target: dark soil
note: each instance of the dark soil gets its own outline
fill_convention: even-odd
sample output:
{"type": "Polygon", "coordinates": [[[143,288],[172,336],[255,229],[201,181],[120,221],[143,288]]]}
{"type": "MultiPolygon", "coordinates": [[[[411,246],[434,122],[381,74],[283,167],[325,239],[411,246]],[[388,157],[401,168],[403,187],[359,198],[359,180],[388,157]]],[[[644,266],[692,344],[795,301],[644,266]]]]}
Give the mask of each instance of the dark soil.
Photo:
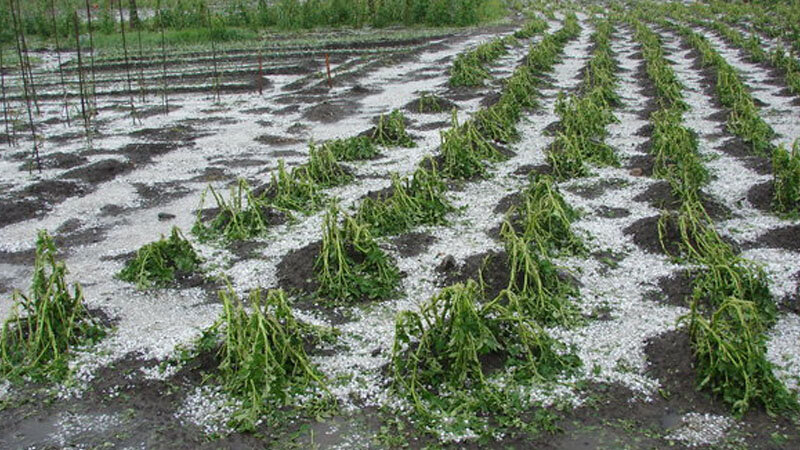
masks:
{"type": "MultiPolygon", "coordinates": [[[[41,164],[43,169],[70,169],[79,166],[88,162],[88,158],[72,153],[68,154],[68,153],[57,152],[55,153],[49,154],[40,158],[41,164]]],[[[26,162],[20,166],[20,170],[29,171],[30,162],[26,162]]]]}
{"type": "Polygon", "coordinates": [[[774,196],[774,185],[772,180],[766,182],[753,185],[747,193],[747,200],[751,203],[754,208],[764,212],[768,212],[772,210],[772,203],[774,196]]]}
{"type": "Polygon", "coordinates": [[[319,285],[314,276],[314,261],[321,251],[322,247],[321,241],[316,241],[301,248],[293,250],[286,255],[277,266],[277,275],[279,287],[289,292],[297,292],[306,295],[313,293],[318,289],[319,285]]]}
{"type": "MultiPolygon", "coordinates": [[[[644,400],[626,388],[616,384],[590,384],[586,389],[591,395],[586,405],[575,410],[566,412],[558,425],[563,431],[555,435],[543,434],[531,440],[526,440],[518,447],[568,450],[595,448],[687,448],[679,443],[666,441],[662,437],[681,426],[681,418],[685,413],[694,412],[721,415],[730,415],[729,409],[722,402],[708,394],[706,390],[700,391],[696,389],[696,373],[693,366],[693,357],[688,335],[683,329],[665,333],[649,340],[645,350],[649,365],[647,375],[658,379],[663,385],[659,395],[654,395],[650,401],[644,400]]],[[[793,449],[800,445],[798,427],[785,417],[770,418],[762,409],[756,408],[746,414],[743,421],[738,424],[739,429],[732,432],[733,439],[741,438],[745,441],[738,445],[735,440],[722,442],[720,448],[793,449]],[[785,435],[785,440],[774,440],[773,435],[785,435]]]]}
{"type": "Polygon", "coordinates": [[[587,199],[595,199],[602,196],[610,189],[616,189],[625,186],[626,182],[625,180],[617,178],[613,178],[611,179],[604,179],[594,180],[590,183],[575,185],[565,188],[568,191],[574,194],[587,199]]]}
{"type": "Polygon", "coordinates": [[[743,162],[746,167],[761,175],[766,175],[771,174],[773,170],[771,161],[768,157],[754,154],[752,147],[745,143],[738,137],[734,137],[725,141],[719,148],[727,154],[734,157],[743,162]]]}
{"type": "Polygon", "coordinates": [[[451,126],[451,121],[435,121],[431,122],[414,126],[409,128],[420,131],[429,131],[443,129],[447,128],[451,126]]]}
{"type": "MultiPolygon", "coordinates": [[[[633,200],[646,203],[657,209],[676,210],[680,209],[681,201],[673,192],[668,182],[664,181],[658,181],[649,186],[646,190],[634,197],[633,200]]],[[[700,197],[706,211],[712,219],[717,220],[728,218],[732,213],[727,207],[720,202],[706,194],[701,192],[700,197]]]]}
{"type": "Polygon", "coordinates": [[[150,163],[155,158],[168,153],[178,148],[177,144],[165,143],[135,143],[127,145],[121,149],[121,153],[127,156],[131,162],[136,166],[139,166],[150,163]]]}
{"type": "Polygon", "coordinates": [[[163,205],[172,201],[184,197],[192,191],[181,184],[180,182],[166,182],[150,184],[136,183],[133,184],[139,196],[141,208],[151,208],[157,206],[163,205]]]}
{"type": "Polygon", "coordinates": [[[176,126],[161,128],[150,128],[138,130],[130,133],[131,136],[155,141],[178,142],[188,143],[193,141],[200,137],[210,134],[207,132],[200,132],[190,125],[174,125],[176,126]]]}
{"type": "Polygon", "coordinates": [[[600,217],[611,219],[623,218],[630,216],[631,212],[627,209],[623,208],[619,208],[602,205],[595,210],[595,214],[600,217]]]}
{"type": "Polygon", "coordinates": [[[440,274],[439,285],[444,287],[459,283],[463,283],[469,280],[479,281],[481,276],[485,284],[484,297],[488,299],[494,298],[504,289],[508,287],[509,281],[509,270],[507,262],[507,256],[504,251],[498,252],[491,251],[469,256],[460,264],[456,263],[452,256],[446,256],[435,270],[440,274]]]}
{"type": "Polygon", "coordinates": [[[519,167],[514,173],[515,175],[526,176],[530,177],[537,175],[552,175],[552,167],[546,164],[540,165],[524,165],[519,167]]]}
{"type": "Polygon", "coordinates": [[[0,412],[0,444],[5,448],[59,448],[75,446],[93,448],[109,446],[119,448],[144,446],[148,448],[167,449],[260,448],[270,442],[254,435],[238,433],[218,440],[208,441],[203,432],[195,426],[176,420],[174,416],[193,387],[202,384],[204,375],[214,371],[214,361],[209,358],[192,360],[176,374],[164,381],[142,379],[138,368],[156,365],[156,361],[142,361],[132,354],[109,366],[101,368],[85,393],[81,397],[58,403],[50,403],[44,393],[35,389],[18,398],[0,412]],[[65,443],[52,440],[60,428],[59,421],[79,420],[64,437],[65,443]],[[82,417],[99,421],[108,416],[116,417],[119,423],[114,426],[85,426],[82,417]]]}
{"type": "Polygon", "coordinates": [[[309,108],[303,114],[303,118],[311,121],[323,123],[335,123],[355,113],[358,107],[358,103],[344,100],[336,101],[325,101],[309,108]]]}
{"type": "Polygon", "coordinates": [[[33,267],[35,258],[35,248],[31,248],[26,250],[12,252],[3,250],[0,250],[0,259],[4,264],[8,264],[33,267]]]}
{"type": "Polygon", "coordinates": [[[42,180],[27,187],[22,191],[24,195],[34,197],[51,205],[59,203],[71,197],[86,194],[86,189],[78,184],[73,182],[58,180],[42,180]]]}
{"type": "MultiPolygon", "coordinates": [[[[631,236],[635,244],[647,252],[658,254],[664,254],[664,250],[659,236],[658,227],[660,216],[652,216],[638,220],[623,230],[624,234],[631,236]]],[[[664,238],[664,244],[669,254],[675,255],[679,254],[681,240],[679,231],[673,221],[668,221],[664,238]]]]}
{"type": "Polygon", "coordinates": [[[658,291],[651,291],[647,293],[646,298],[659,303],[674,306],[686,307],[689,304],[687,298],[692,296],[692,277],[685,269],[674,273],[668,276],[663,277],[658,280],[658,291]]]}
{"type": "Polygon", "coordinates": [[[63,178],[72,179],[78,179],[92,185],[101,183],[112,180],[118,176],[131,172],[134,168],[133,164],[127,161],[123,162],[115,159],[107,159],[90,164],[86,166],[74,169],[62,175],[63,178]]]}
{"type": "Polygon", "coordinates": [[[632,157],[627,160],[626,169],[633,170],[637,168],[642,170],[641,176],[652,177],[654,165],[654,158],[649,154],[646,153],[644,154],[632,157]]]}
{"type": "Polygon", "coordinates": [[[0,199],[0,227],[42,216],[50,210],[52,206],[61,202],[70,197],[83,194],[87,191],[77,183],[59,180],[42,180],[31,185],[21,191],[10,193],[7,198],[0,199]]]}
{"type": "Polygon", "coordinates": [[[493,210],[493,214],[505,214],[510,208],[515,207],[519,205],[522,197],[520,193],[514,193],[506,196],[501,199],[497,204],[493,210]]]}
{"type": "Polygon", "coordinates": [[[202,173],[189,180],[193,182],[198,182],[205,183],[217,181],[227,180],[231,178],[226,169],[222,167],[205,167],[202,173]]]}
{"type": "Polygon", "coordinates": [[[437,241],[437,238],[429,234],[420,232],[409,232],[396,237],[392,239],[392,242],[395,246],[399,254],[403,257],[413,257],[424,253],[433,244],[437,241]]]}
{"type": "Polygon", "coordinates": [[[300,144],[303,140],[285,136],[281,136],[269,134],[266,134],[258,136],[254,140],[262,144],[267,145],[271,147],[282,147],[300,144]]]}
{"type": "Polygon", "coordinates": [[[779,228],[773,229],[760,236],[756,241],[759,246],[771,248],[777,248],[796,252],[800,251],[800,225],[792,225],[779,228]]]}

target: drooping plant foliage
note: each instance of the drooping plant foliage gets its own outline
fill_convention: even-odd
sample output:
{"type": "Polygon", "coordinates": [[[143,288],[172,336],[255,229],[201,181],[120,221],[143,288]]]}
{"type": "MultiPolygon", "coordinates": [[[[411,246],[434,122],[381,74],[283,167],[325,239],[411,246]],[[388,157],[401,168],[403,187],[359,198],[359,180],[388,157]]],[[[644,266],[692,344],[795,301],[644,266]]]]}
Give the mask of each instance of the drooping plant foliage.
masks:
{"type": "Polygon", "coordinates": [[[162,236],[160,240],[145,245],[137,251],[135,257],[129,260],[118,274],[119,279],[137,284],[137,288],[144,289],[155,287],[164,287],[174,282],[181,277],[187,276],[199,270],[201,259],[197,254],[191,244],[183,235],[177,227],[173,227],[169,239],[162,236]]]}
{"type": "Polygon", "coordinates": [[[424,304],[419,312],[404,311],[397,317],[392,355],[393,388],[411,403],[414,421],[426,431],[439,434],[460,433],[467,429],[480,433],[487,428],[489,417],[499,429],[536,432],[552,417],[522,417],[522,412],[531,408],[530,401],[516,390],[517,381],[547,380],[580,366],[578,358],[568,352],[564,345],[550,337],[540,325],[526,316],[522,307],[511,296],[505,306],[497,299],[480,305],[479,285],[471,280],[464,284],[458,284],[445,288],[424,304]],[[498,376],[502,381],[492,382],[498,376]]]}
{"type": "Polygon", "coordinates": [[[38,380],[48,379],[55,380],[63,379],[69,372],[68,361],[74,349],[94,343],[105,335],[105,328],[91,316],[85,305],[82,289],[76,282],[71,288],[66,281],[67,268],[63,262],[56,260],[56,248],[53,240],[45,230],[38,233],[31,290],[28,296],[16,291],[13,296],[14,303],[9,318],[4,322],[0,339],[0,374],[10,379],[28,377],[38,380]]]}
{"type": "Polygon", "coordinates": [[[327,380],[310,361],[307,349],[335,339],[335,333],[331,330],[307,324],[296,319],[282,290],[270,290],[264,295],[260,289],[251,290],[246,304],[230,286],[219,294],[223,304],[223,312],[218,322],[204,333],[196,351],[216,351],[218,366],[215,377],[230,395],[242,402],[230,421],[239,430],[252,430],[260,423],[265,422],[272,426],[278,425],[289,416],[296,417],[298,413],[316,417],[335,407],[335,401],[327,389],[327,380]]]}
{"type": "Polygon", "coordinates": [[[333,203],[324,218],[322,248],[314,263],[314,272],[319,285],[317,295],[336,303],[344,303],[368,299],[373,300],[390,298],[396,294],[401,276],[399,271],[392,260],[376,243],[369,228],[357,222],[353,217],[341,213],[337,204],[333,203]]]}
{"type": "Polygon", "coordinates": [[[439,176],[435,163],[431,162],[431,169],[420,168],[409,178],[402,180],[396,174],[392,174],[392,185],[390,193],[373,198],[368,196],[361,203],[355,215],[355,221],[369,226],[370,231],[375,235],[386,235],[397,234],[420,225],[441,225],[446,224],[445,215],[455,209],[445,197],[446,186],[439,176]]]}

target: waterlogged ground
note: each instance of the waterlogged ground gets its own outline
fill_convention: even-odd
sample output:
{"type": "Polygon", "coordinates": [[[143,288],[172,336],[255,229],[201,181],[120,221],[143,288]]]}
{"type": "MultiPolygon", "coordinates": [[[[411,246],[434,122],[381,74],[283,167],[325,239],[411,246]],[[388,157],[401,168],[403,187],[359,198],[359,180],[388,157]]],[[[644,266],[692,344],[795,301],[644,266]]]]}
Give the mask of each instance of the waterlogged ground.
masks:
{"type": "MultiPolygon", "coordinates": [[[[514,195],[528,185],[528,174],[545,164],[559,92],[574,92],[591,53],[592,24],[580,14],[582,30],[547,77],[538,107],[523,118],[520,141],[509,147],[515,156],[492,167],[492,178],[456,186],[447,195],[458,210],[447,227],[424,227],[380,242],[405,274],[398,299],[335,309],[296,304],[296,315],[309,322],[338,328],[340,342],[312,359],[331,381],[341,412],[322,421],[303,420],[250,434],[231,432],[226,423],[236,404],[212,383],[204,382],[203,373],[213,369],[206,360],[162,370],[162,363],[192,342],[219,317],[218,281],[197,281],[174,289],[142,291],[114,278],[132,252],[178,226],[188,234],[208,185],[223,193],[240,177],[257,187],[266,183],[282,158],[290,167],[307,161],[309,142],[356,135],[370,128],[379,115],[403,108],[417,147],[384,149],[377,160],[349,164],[356,181],[326,192],[348,209],[368,193],[390,186],[390,173],[410,174],[426,156],[437,154],[441,131],[450,127],[451,112],[424,114],[408,105],[428,91],[450,101],[462,119],[490,102],[539,36],[522,41],[492,67],[493,79],[483,88],[448,88],[448,70],[456,54],[517,29],[521,24],[383,40],[383,44],[332,44],[338,36],[321,36],[313,51],[265,56],[264,82],[253,78],[257,65],[251,54],[245,66],[232,55],[223,65],[219,100],[201,58],[189,56],[170,82],[169,113],[165,115],[156,91],[158,68],[149,68],[147,102],[135,99],[140,120],[131,120],[123,70],[108,64],[91,145],[78,124],[66,125],[57,84],[41,90],[54,98],[43,101],[40,121],[42,173],[29,172],[31,140],[20,130],[18,146],[2,148],[0,166],[0,318],[8,317],[13,289],[28,290],[36,230],[50,230],[74,281],[82,284],[89,307],[106,315],[114,330],[97,347],[79,351],[73,364],[75,378],[59,386],[14,386],[0,382],[0,445],[4,448],[94,448],[209,448],[302,447],[379,448],[403,442],[415,447],[434,442],[431,437],[386,427],[386,411],[395,404],[386,375],[397,312],[416,309],[450,280],[476,276],[483,257],[503,249],[496,232],[514,195]],[[332,53],[333,87],[328,88],[322,76],[325,49],[332,53]]],[[[582,287],[578,305],[587,320],[580,328],[547,330],[573,347],[583,364],[578,374],[530,389],[529,395],[558,413],[560,433],[500,437],[492,444],[533,448],[648,448],[697,446],[795,448],[800,444],[797,423],[756,410],[737,420],[723,403],[695,389],[691,349],[685,328],[680,323],[691,288],[682,266],[662,253],[654,224],[663,209],[676,205],[667,184],[651,176],[649,113],[653,111],[654,92],[631,28],[617,27],[613,39],[622,102],[607,140],[621,158],[621,168],[594,169],[591,176],[559,184],[566,201],[583,214],[574,226],[590,242],[591,256],[558,260],[582,287]]],[[[743,145],[725,129],[725,115],[696,56],[675,33],[660,29],[667,55],[686,90],[686,125],[696,131],[706,163],[715,177],[706,192],[719,211],[717,226],[741,248],[745,257],[764,266],[781,313],[767,345],[780,380],[796,391],[800,377],[800,221],[781,219],[769,213],[770,164],[742,152],[743,145]]],[[[321,240],[322,212],[277,226],[264,238],[226,246],[197,244],[210,276],[225,275],[240,294],[254,288],[287,288],[312,275],[308,252],[299,251],[321,240]]],[[[800,107],[768,69],[753,64],[711,32],[700,29],[737,70],[761,103],[762,116],[779,133],[776,144],[800,138],[800,107]]],[[[550,32],[561,27],[561,14],[550,22],[550,32]]]]}

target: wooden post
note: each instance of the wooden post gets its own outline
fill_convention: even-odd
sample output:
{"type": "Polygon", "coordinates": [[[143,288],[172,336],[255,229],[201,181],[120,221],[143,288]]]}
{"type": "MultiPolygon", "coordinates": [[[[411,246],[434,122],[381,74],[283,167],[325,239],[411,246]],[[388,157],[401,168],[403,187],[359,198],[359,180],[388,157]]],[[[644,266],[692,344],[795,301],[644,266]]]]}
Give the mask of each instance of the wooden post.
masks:
{"type": "Polygon", "coordinates": [[[87,29],[89,37],[90,51],[89,55],[90,59],[90,73],[92,108],[91,106],[92,115],[96,114],[98,109],[97,107],[96,88],[95,65],[94,56],[93,27],[91,9],[89,0],[85,0],[86,13],[87,17],[87,29]]]}
{"type": "Polygon", "coordinates": [[[260,50],[259,49],[258,56],[258,65],[257,84],[260,96],[261,95],[263,95],[263,67],[262,54],[260,50]]]}
{"type": "Polygon", "coordinates": [[[19,15],[19,10],[16,9],[13,1],[9,0],[13,23],[18,54],[19,58],[20,72],[23,79],[23,91],[33,143],[33,155],[39,172],[42,171],[35,125],[33,118],[30,93],[28,79],[26,75],[26,59],[29,63],[29,59],[24,57],[23,52],[28,53],[24,45],[24,31],[22,30],[19,15]]]}
{"type": "Polygon", "coordinates": [[[163,91],[162,99],[166,116],[169,112],[169,108],[167,86],[166,56],[165,45],[165,37],[163,17],[161,7],[161,0],[157,0],[158,15],[160,30],[161,40],[162,62],[163,91]]]}
{"type": "Polygon", "coordinates": [[[3,60],[4,50],[0,48],[0,87],[2,91],[2,96],[4,119],[7,141],[10,146],[14,145],[14,141],[12,139],[12,135],[11,133],[14,128],[10,126],[9,111],[9,106],[7,101],[5,85],[5,72],[3,60]]]}
{"type": "Polygon", "coordinates": [[[132,87],[132,83],[129,58],[127,47],[125,28],[125,22],[122,5],[122,0],[118,0],[118,7],[120,22],[121,32],[124,54],[124,59],[126,70],[126,74],[128,91],[131,110],[131,114],[134,125],[136,122],[136,112],[132,87]]]}
{"type": "Polygon", "coordinates": [[[71,121],[69,111],[69,107],[67,99],[66,85],[62,65],[62,61],[60,53],[60,46],[59,33],[55,10],[55,0],[51,0],[50,5],[51,19],[53,27],[54,39],[59,74],[62,87],[63,99],[63,105],[68,128],[71,126],[71,121]]]}
{"type": "Polygon", "coordinates": [[[329,88],[332,88],[333,84],[331,75],[330,62],[329,54],[327,52],[325,55],[325,60],[327,72],[327,79],[329,88]]]}
{"type": "Polygon", "coordinates": [[[88,142],[91,143],[91,131],[89,115],[87,109],[87,105],[83,73],[82,55],[79,37],[80,37],[79,20],[77,11],[73,11],[73,24],[75,36],[78,67],[78,78],[81,106],[81,111],[84,123],[84,128],[86,136],[88,142]]]}

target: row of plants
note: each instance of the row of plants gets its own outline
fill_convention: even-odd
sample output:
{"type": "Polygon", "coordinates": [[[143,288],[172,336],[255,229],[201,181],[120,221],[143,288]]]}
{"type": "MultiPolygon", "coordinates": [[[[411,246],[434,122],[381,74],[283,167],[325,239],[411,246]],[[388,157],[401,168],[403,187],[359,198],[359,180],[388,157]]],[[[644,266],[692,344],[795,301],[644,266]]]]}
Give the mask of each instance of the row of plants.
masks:
{"type": "Polygon", "coordinates": [[[559,119],[559,127],[554,141],[548,150],[548,161],[555,177],[560,180],[588,175],[589,171],[585,164],[586,160],[599,165],[618,165],[619,162],[613,149],[603,142],[607,133],[606,126],[617,121],[612,110],[619,101],[616,91],[616,66],[610,44],[613,27],[611,20],[595,20],[595,31],[591,37],[594,48],[591,58],[584,72],[584,77],[578,93],[567,96],[560,94],[555,106],[555,111],[559,119]]]}
{"type": "Polygon", "coordinates": [[[545,31],[548,26],[546,20],[535,18],[529,21],[526,26],[509,36],[494,39],[480,45],[473,49],[457,55],[450,70],[449,84],[454,87],[462,86],[471,87],[483,86],[485,80],[491,78],[488,68],[496,59],[508,53],[508,47],[517,43],[519,39],[528,38],[545,31]]]}
{"type": "Polygon", "coordinates": [[[795,2],[728,2],[717,0],[713,0],[703,4],[695,4],[691,7],[694,12],[701,15],[712,14],[720,19],[732,24],[745,24],[761,33],[774,39],[785,39],[796,53],[800,50],[800,11],[795,2]]]}
{"type": "MultiPolygon", "coordinates": [[[[327,203],[323,189],[352,182],[354,176],[338,162],[371,159],[379,154],[378,146],[400,146],[409,147],[415,145],[405,130],[405,117],[397,110],[389,114],[380,116],[377,126],[369,134],[343,139],[334,139],[317,146],[312,143],[309,150],[309,161],[288,171],[283,160],[279,160],[277,170],[271,174],[271,180],[265,187],[254,190],[241,178],[230,190],[230,195],[227,199],[210,186],[204,194],[192,232],[201,242],[221,239],[231,241],[263,237],[275,223],[293,219],[292,213],[308,214],[317,211],[327,203]],[[210,210],[204,210],[205,198],[209,193],[214,199],[216,207],[210,210]]],[[[189,277],[200,269],[201,261],[189,242],[176,227],[168,237],[144,246],[126,264],[118,276],[123,280],[132,282],[142,289],[172,285],[176,279],[189,277]]]]}
{"type": "Polygon", "coordinates": [[[571,231],[570,224],[578,215],[564,201],[551,177],[535,178],[523,192],[519,208],[509,210],[501,228],[509,283],[495,298],[488,297],[480,276],[478,282],[471,280],[446,287],[422,305],[419,311],[403,311],[396,320],[391,362],[392,390],[406,400],[410,420],[419,429],[445,440],[467,437],[490,439],[498,433],[513,436],[519,433],[538,434],[544,431],[554,432],[556,415],[525,394],[527,388],[575,373],[582,363],[571,349],[549,335],[544,327],[551,326],[569,327],[580,323],[580,314],[571,299],[579,297],[578,288],[564,278],[548,256],[553,253],[581,253],[584,249],[582,240],[571,231]]]}
{"type": "Polygon", "coordinates": [[[749,90],[737,72],[713,47],[704,36],[700,35],[687,27],[663,21],[663,25],[675,28],[700,55],[701,62],[704,67],[710,67],[716,72],[716,91],[721,104],[730,110],[727,122],[728,130],[741,138],[750,145],[754,152],[761,155],[768,155],[774,147],[771,141],[775,136],[775,131],[759,116],[759,109],[756,105],[749,90]]]}
{"type": "MultiPolygon", "coordinates": [[[[552,176],[535,176],[520,196],[519,205],[510,209],[499,231],[504,244],[509,283],[496,298],[488,298],[480,280],[447,287],[427,302],[419,312],[404,312],[397,320],[392,362],[393,388],[406,398],[418,426],[440,436],[461,436],[471,432],[486,439],[488,432],[514,435],[520,432],[536,434],[543,430],[552,431],[555,416],[525,396],[525,387],[574,373],[581,363],[570,350],[548,336],[541,326],[573,327],[583,321],[572,299],[580,297],[578,288],[566,279],[550,258],[557,255],[583,255],[588,250],[583,240],[572,231],[571,224],[579,215],[563,199],[552,176]]],[[[587,68],[582,89],[609,105],[616,102],[614,71],[616,67],[610,50],[611,22],[597,23],[596,50],[587,68]]],[[[528,58],[529,77],[541,76],[550,69],[566,40],[578,34],[575,29],[561,41],[546,36],[528,58]]],[[[464,127],[470,134],[482,130],[464,127]]],[[[512,86],[513,76],[505,87],[512,86]]],[[[493,136],[494,142],[505,142],[493,136]]]]}
{"type": "Polygon", "coordinates": [[[777,68],[782,74],[785,82],[791,92],[797,96],[800,96],[800,62],[795,54],[789,52],[781,45],[776,46],[771,52],[764,50],[765,45],[759,37],[752,33],[747,39],[738,31],[720,21],[713,21],[705,24],[713,29],[735,46],[746,51],[750,58],[754,61],[760,63],[767,63],[772,67],[777,68]]]}
{"type": "Polygon", "coordinates": [[[728,115],[727,126],[730,131],[751,145],[754,152],[762,156],[771,157],[773,164],[773,185],[781,188],[774,190],[772,206],[776,212],[791,216],[796,215],[800,210],[800,187],[796,181],[798,177],[796,163],[782,163],[792,161],[792,153],[781,145],[777,147],[771,143],[776,135],[774,131],[762,118],[750,92],[736,71],[710,44],[707,39],[687,27],[672,24],[700,54],[703,65],[713,67],[717,74],[716,90],[720,102],[730,110],[728,115]]]}
{"type": "Polygon", "coordinates": [[[537,87],[541,81],[539,77],[550,70],[568,41],[575,38],[581,30],[575,14],[568,14],[565,19],[563,27],[554,33],[544,36],[542,40],[530,49],[525,60],[506,81],[500,97],[496,103],[477,112],[474,117],[460,124],[454,111],[453,116],[453,125],[449,130],[442,132],[440,152],[441,172],[446,178],[465,180],[487,176],[488,172],[487,162],[494,162],[502,160],[506,157],[498,145],[513,142],[518,136],[516,125],[525,109],[536,107],[537,87]]]}
{"type": "MultiPolygon", "coordinates": [[[[454,2],[447,0],[385,0],[378,2],[363,0],[348,1],[338,0],[282,0],[271,2],[237,0],[214,5],[205,0],[156,1],[142,0],[129,0],[118,8],[127,10],[125,20],[117,17],[117,5],[111,0],[93,2],[94,26],[99,34],[112,34],[120,27],[120,20],[131,29],[153,32],[165,27],[172,35],[210,28],[215,39],[230,40],[253,35],[253,31],[266,27],[292,30],[322,27],[385,27],[394,24],[444,26],[466,26],[499,18],[505,11],[504,3],[494,0],[470,0],[454,2]],[[143,7],[150,11],[157,10],[159,14],[139,14],[143,7]]],[[[31,0],[18,7],[21,23],[26,33],[47,38],[57,35],[69,35],[72,26],[71,11],[84,8],[84,0],[54,3],[49,0],[31,0]]],[[[10,7],[3,3],[0,7],[0,24],[8,31],[10,7]]],[[[1,32],[0,42],[5,43],[13,39],[13,35],[1,32]]],[[[90,3],[85,2],[85,7],[88,11],[90,3]]],[[[210,39],[206,34],[200,37],[210,39]]]]}
{"type": "MultiPolygon", "coordinates": [[[[554,222],[568,227],[567,214],[575,214],[565,206],[550,182],[544,181],[528,195],[525,234],[536,242],[537,246],[519,245],[522,239],[506,224],[504,235],[513,257],[509,262],[516,272],[505,295],[509,300],[495,300],[482,307],[479,303],[482,289],[474,282],[447,288],[430,302],[433,306],[424,308],[421,314],[439,320],[440,324],[465,338],[453,344],[453,350],[462,354],[453,357],[468,365],[465,355],[485,358],[486,352],[500,350],[473,339],[487,336],[508,341],[505,350],[511,367],[519,367],[520,373],[550,377],[577,364],[576,358],[563,354],[560,344],[548,337],[539,324],[520,317],[524,309],[540,310],[540,316],[562,323],[575,318],[574,309],[568,309],[564,302],[567,294],[575,291],[565,287],[554,266],[532,251],[548,245],[547,236],[569,232],[553,227],[554,222]],[[484,330],[475,335],[453,316],[454,308],[481,322],[478,326],[484,330]],[[554,221],[550,207],[560,206],[565,222],[554,221]],[[557,307],[546,307],[556,293],[561,304],[557,307]],[[501,320],[493,316],[499,313],[506,314],[501,320]]],[[[350,304],[354,301],[389,298],[396,295],[400,275],[390,258],[376,245],[375,236],[395,234],[419,225],[441,225],[446,223],[445,215],[454,210],[444,195],[446,186],[435,161],[428,159],[405,181],[393,174],[391,188],[362,200],[353,215],[348,215],[333,202],[323,220],[321,252],[315,260],[314,273],[319,286],[315,295],[337,304],[350,304]]],[[[412,312],[398,318],[396,343],[392,359],[396,386],[402,395],[418,396],[417,388],[427,389],[427,385],[412,384],[411,391],[401,388],[412,371],[421,376],[437,377],[444,376],[436,366],[436,358],[446,357],[437,348],[444,339],[433,329],[408,326],[412,312]],[[417,334],[416,339],[437,336],[423,351],[436,351],[426,361],[401,350],[398,343],[417,334]]],[[[223,375],[222,380],[235,380],[242,377],[259,392],[242,392],[241,385],[231,390],[238,398],[245,394],[256,401],[248,401],[241,417],[245,421],[235,423],[239,428],[251,429],[264,414],[275,418],[269,407],[276,397],[263,390],[264,383],[254,383],[256,375],[245,372],[240,362],[241,370],[223,375]]],[[[460,398],[471,398],[473,406],[463,413],[466,421],[482,421],[479,412],[488,408],[500,413],[509,427],[523,424],[500,399],[488,402],[473,390],[461,391],[460,398]]],[[[420,428],[430,430],[431,405],[417,411],[420,428]]],[[[303,387],[310,386],[308,375],[316,372],[303,362],[298,380],[303,387]]],[[[224,341],[218,331],[211,341],[210,348],[227,348],[235,345],[224,341]]],[[[324,383],[321,378],[315,378],[314,389],[321,404],[330,405],[323,400],[324,383]]],[[[263,315],[255,308],[245,323],[263,315]]],[[[227,322],[221,329],[241,326],[227,322]]],[[[537,424],[551,420],[546,413],[537,424]]],[[[465,372],[462,377],[473,379],[474,373],[465,372]]],[[[482,394],[492,385],[483,383],[482,394]]],[[[281,397],[283,407],[292,403],[281,397]]],[[[580,245],[580,241],[572,236],[573,245],[580,245]]],[[[270,350],[265,347],[256,349],[257,353],[270,350]]]]}
{"type": "MultiPolygon", "coordinates": [[[[335,331],[305,324],[294,318],[285,293],[279,290],[269,291],[265,296],[258,290],[251,291],[247,302],[242,301],[229,285],[219,293],[224,308],[220,319],[206,331],[184,359],[209,351],[216,359],[219,367],[214,376],[240,404],[231,422],[237,429],[250,430],[264,421],[276,425],[298,413],[318,417],[335,407],[335,399],[328,393],[323,375],[310,363],[306,349],[335,340],[335,331]]],[[[65,280],[66,267],[55,259],[56,251],[52,238],[41,231],[37,246],[31,296],[14,293],[15,306],[0,335],[0,374],[12,380],[61,380],[69,374],[68,361],[75,349],[92,345],[105,335],[106,329],[85,307],[80,286],[76,284],[71,292],[65,280]]],[[[371,158],[377,154],[375,145],[414,145],[405,131],[405,117],[396,111],[381,118],[369,135],[325,142],[317,149],[312,144],[310,162],[287,172],[282,161],[263,194],[255,194],[242,179],[232,190],[232,198],[227,200],[209,188],[217,201],[217,214],[205,221],[199,216],[193,232],[201,239],[245,239],[262,235],[270,226],[265,207],[308,213],[323,205],[321,189],[351,181],[352,176],[337,165],[338,161],[371,158]]],[[[319,281],[318,294],[340,302],[361,298],[386,298],[395,294],[400,275],[393,263],[377,245],[367,226],[342,213],[333,202],[324,220],[322,250],[313,267],[319,281]]],[[[140,248],[116,276],[142,289],[168,287],[201,271],[202,260],[186,237],[175,226],[170,235],[140,248]]],[[[432,200],[444,189],[435,174],[431,175],[420,169],[403,189],[403,195],[419,200],[432,200]]],[[[436,218],[418,217],[407,220],[408,224],[442,221],[444,214],[430,214],[436,218]]],[[[438,206],[448,211],[452,209],[445,199],[439,198],[438,206]]],[[[373,217],[381,218],[391,214],[378,212],[373,217]]],[[[414,205],[409,211],[427,210],[414,205]]]]}
{"type": "Polygon", "coordinates": [[[658,36],[636,21],[637,39],[643,46],[648,66],[659,65],[663,67],[652,71],[651,80],[657,87],[661,109],[650,115],[654,129],[651,145],[656,164],[654,174],[667,180],[681,203],[678,212],[665,211],[657,224],[664,251],[670,255],[669,236],[677,233],[679,251],[672,257],[691,265],[692,292],[690,300],[690,312],[679,320],[687,324],[696,362],[698,388],[708,388],[730,405],[735,415],[741,415],[754,405],[761,404],[770,412],[796,410],[798,406],[795,396],[773,375],[771,363],[766,359],[766,331],[775,321],[777,309],[769,291],[766,274],[762,268],[740,256],[735,249],[716,229],[702,202],[701,189],[708,180],[708,173],[697,153],[698,144],[694,132],[683,125],[683,112],[686,108],[680,97],[674,75],[656,77],[652,75],[668,73],[671,69],[665,59],[658,36]]]}
{"type": "Polygon", "coordinates": [[[796,95],[800,95],[800,63],[791,52],[787,52],[782,45],[778,45],[771,52],[765,49],[764,43],[755,33],[751,33],[749,37],[745,37],[741,32],[714,17],[710,10],[686,7],[674,11],[672,16],[699,26],[707,27],[715,31],[732,45],[745,51],[751,60],[758,63],[766,63],[772,67],[780,70],[790,91],[796,95]],[[699,10],[703,15],[698,15],[699,10]]]}

